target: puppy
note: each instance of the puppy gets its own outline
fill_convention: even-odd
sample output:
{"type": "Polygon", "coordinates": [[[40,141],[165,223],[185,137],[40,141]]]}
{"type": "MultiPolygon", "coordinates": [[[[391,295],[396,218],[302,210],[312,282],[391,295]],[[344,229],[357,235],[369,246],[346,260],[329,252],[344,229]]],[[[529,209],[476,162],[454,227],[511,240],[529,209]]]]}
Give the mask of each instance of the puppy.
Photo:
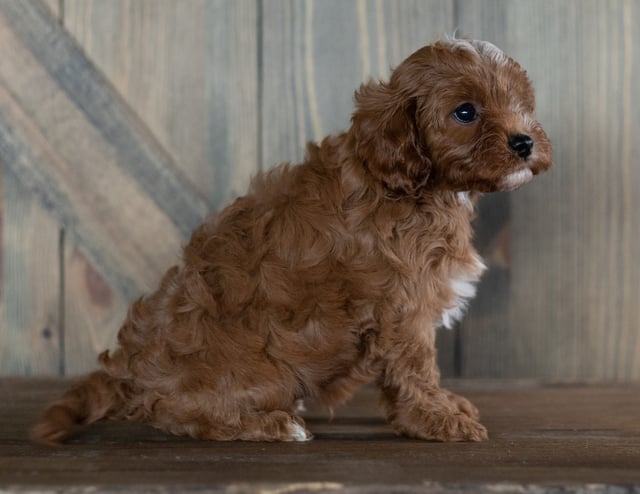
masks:
{"type": "Polygon", "coordinates": [[[480,41],[447,39],[418,50],[394,70],[389,82],[364,83],[354,97],[356,105],[350,130],[309,145],[304,163],[294,166],[285,164],[254,178],[249,192],[195,230],[184,250],[183,263],[168,270],[155,293],[134,303],[118,335],[119,349],[99,355],[100,367],[52,404],[32,431],[35,441],[57,444],[71,434],[74,427],[107,418],[143,421],[166,432],[213,440],[304,441],[313,437],[294,408],[300,399],[311,398],[331,407],[347,400],[362,383],[376,380],[389,421],[397,433],[416,438],[441,441],[480,441],[488,437],[471,402],[439,387],[434,328],[449,327],[460,318],[485,267],[472,245],[471,217],[478,193],[516,189],[551,166],[551,144],[534,115],[534,92],[524,70],[492,44],[480,41]]]}

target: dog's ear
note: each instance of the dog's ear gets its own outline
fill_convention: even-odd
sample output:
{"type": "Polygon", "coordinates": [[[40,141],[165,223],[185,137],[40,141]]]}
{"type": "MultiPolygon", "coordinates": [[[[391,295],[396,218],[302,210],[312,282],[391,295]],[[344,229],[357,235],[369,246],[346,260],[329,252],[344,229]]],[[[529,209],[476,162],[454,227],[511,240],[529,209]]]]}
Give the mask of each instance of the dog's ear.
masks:
{"type": "Polygon", "coordinates": [[[371,174],[393,192],[412,195],[426,183],[431,167],[431,163],[418,122],[416,98],[407,97],[387,84],[371,82],[362,86],[355,94],[356,108],[352,118],[352,129],[355,140],[357,158],[362,161],[371,174]]]}

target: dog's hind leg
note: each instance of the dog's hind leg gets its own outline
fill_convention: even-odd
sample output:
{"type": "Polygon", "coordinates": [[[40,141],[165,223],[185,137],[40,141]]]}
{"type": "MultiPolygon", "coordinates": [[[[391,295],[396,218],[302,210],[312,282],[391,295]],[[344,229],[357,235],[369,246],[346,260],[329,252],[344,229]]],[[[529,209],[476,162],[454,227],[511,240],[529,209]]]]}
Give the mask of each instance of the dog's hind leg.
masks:
{"type": "Polygon", "coordinates": [[[87,376],[67,391],[64,395],[49,406],[31,431],[33,440],[42,444],[52,445],[59,444],[72,434],[76,426],[84,426],[106,417],[125,413],[125,394],[126,386],[124,382],[111,377],[104,371],[97,371],[87,376]]]}

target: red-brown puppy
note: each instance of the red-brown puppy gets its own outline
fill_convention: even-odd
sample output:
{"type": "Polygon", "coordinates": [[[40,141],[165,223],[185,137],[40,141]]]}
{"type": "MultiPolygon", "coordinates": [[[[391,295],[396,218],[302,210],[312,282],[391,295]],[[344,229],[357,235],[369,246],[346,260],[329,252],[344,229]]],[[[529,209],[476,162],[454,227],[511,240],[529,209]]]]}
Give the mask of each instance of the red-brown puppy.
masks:
{"type": "Polygon", "coordinates": [[[367,82],[356,94],[356,106],[350,130],[309,145],[304,163],[293,166],[285,164],[255,178],[248,193],[196,229],[184,252],[183,264],[169,269],[156,292],[134,303],[119,333],[119,348],[100,356],[101,369],[91,374],[49,407],[32,433],[39,442],[56,443],[68,436],[74,426],[108,418],[143,421],[170,433],[215,440],[302,441],[312,437],[293,408],[298,399],[310,397],[330,406],[346,401],[360,384],[374,379],[379,387],[389,420],[398,433],[417,438],[445,441],[478,441],[488,437],[474,406],[465,399],[440,388],[433,330],[459,319],[485,267],[471,244],[470,220],[477,193],[515,189],[551,166],[551,144],[534,116],[534,95],[529,79],[519,65],[490,43],[449,38],[418,50],[394,70],[389,82],[367,82]]]}

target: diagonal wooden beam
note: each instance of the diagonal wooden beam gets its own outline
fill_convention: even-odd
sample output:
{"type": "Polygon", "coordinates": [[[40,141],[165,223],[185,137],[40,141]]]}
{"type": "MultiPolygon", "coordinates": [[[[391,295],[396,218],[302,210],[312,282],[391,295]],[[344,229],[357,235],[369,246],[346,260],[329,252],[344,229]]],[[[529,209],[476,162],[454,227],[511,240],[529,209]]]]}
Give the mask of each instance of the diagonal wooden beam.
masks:
{"type": "Polygon", "coordinates": [[[180,244],[203,218],[208,208],[206,202],[180,172],[179,168],[108,82],[83,54],[72,38],[59,25],[40,1],[0,0],[0,161],[30,189],[36,193],[78,240],[112,285],[129,299],[153,286],[159,275],[169,264],[178,260],[180,244]]]}

